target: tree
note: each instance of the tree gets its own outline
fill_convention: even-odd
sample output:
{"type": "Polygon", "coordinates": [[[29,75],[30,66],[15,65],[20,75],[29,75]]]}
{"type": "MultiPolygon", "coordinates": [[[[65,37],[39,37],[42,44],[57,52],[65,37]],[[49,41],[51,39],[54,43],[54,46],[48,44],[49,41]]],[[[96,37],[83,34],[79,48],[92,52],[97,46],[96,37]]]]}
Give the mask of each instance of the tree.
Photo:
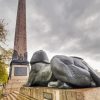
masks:
{"type": "Polygon", "coordinates": [[[8,74],[7,69],[11,60],[13,52],[13,50],[11,49],[7,50],[6,49],[2,55],[0,55],[1,58],[0,59],[0,83],[4,84],[5,83],[7,82],[8,78],[8,74]]]}
{"type": "Polygon", "coordinates": [[[8,75],[6,67],[7,66],[1,59],[0,62],[0,84],[4,84],[7,83],[8,77],[8,75]]]}
{"type": "Polygon", "coordinates": [[[9,59],[11,59],[13,53],[13,49],[9,49],[5,51],[7,52],[6,53],[5,56],[9,59]]]}
{"type": "Polygon", "coordinates": [[[5,25],[8,25],[4,23],[4,19],[0,19],[0,42],[5,42],[7,33],[7,30],[5,29],[5,25]]]}
{"type": "MultiPolygon", "coordinates": [[[[6,70],[7,65],[7,63],[6,65],[2,59],[2,55],[0,55],[0,84],[3,84],[7,82],[8,78],[7,69],[6,70]]],[[[4,20],[5,19],[0,19],[0,41],[1,43],[5,43],[6,39],[7,31],[5,28],[6,23],[5,25],[4,20]]]]}

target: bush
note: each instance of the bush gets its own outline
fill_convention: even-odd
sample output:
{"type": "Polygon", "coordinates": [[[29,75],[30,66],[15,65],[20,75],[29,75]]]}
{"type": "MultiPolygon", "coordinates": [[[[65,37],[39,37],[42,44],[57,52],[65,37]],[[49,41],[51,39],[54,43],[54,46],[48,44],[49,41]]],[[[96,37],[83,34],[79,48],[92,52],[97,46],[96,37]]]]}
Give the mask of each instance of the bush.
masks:
{"type": "Polygon", "coordinates": [[[0,100],[2,97],[2,90],[0,90],[0,100]]]}
{"type": "Polygon", "coordinates": [[[4,84],[7,83],[8,77],[7,69],[6,68],[6,64],[4,62],[0,61],[0,84],[4,84]]]}

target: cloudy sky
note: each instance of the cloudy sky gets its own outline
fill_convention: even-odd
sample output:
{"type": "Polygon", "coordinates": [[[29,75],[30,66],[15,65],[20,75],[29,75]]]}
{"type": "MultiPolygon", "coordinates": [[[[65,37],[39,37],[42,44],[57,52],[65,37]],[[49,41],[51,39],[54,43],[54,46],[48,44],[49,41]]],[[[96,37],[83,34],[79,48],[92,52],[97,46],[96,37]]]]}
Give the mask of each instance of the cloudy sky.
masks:
{"type": "MultiPolygon", "coordinates": [[[[28,50],[29,60],[34,52],[41,49],[45,50],[48,54],[49,58],[57,54],[63,54],[67,56],[79,56],[83,58],[94,68],[100,70],[100,0],[26,0],[27,2],[27,34],[28,50]]],[[[6,27],[8,30],[7,43],[8,44],[4,46],[7,48],[13,48],[14,37],[15,31],[16,16],[18,0],[0,0],[0,19],[3,17],[8,24],[6,27]]]]}

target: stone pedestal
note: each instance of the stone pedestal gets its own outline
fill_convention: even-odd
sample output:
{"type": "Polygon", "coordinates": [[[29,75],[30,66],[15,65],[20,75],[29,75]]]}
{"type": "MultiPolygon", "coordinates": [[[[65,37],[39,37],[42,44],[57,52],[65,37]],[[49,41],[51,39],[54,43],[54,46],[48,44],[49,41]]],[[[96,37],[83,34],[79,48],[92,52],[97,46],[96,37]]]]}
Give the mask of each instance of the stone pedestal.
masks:
{"type": "Polygon", "coordinates": [[[19,91],[20,87],[22,87],[22,85],[24,85],[27,81],[29,74],[29,65],[12,65],[11,76],[11,78],[9,79],[7,84],[5,88],[5,93],[7,93],[8,94],[13,92],[14,91],[19,91]]]}
{"type": "Polygon", "coordinates": [[[43,87],[22,87],[20,90],[19,96],[20,100],[29,100],[27,99],[32,100],[100,100],[100,88],[93,88],[77,89],[58,89],[43,87]]]}

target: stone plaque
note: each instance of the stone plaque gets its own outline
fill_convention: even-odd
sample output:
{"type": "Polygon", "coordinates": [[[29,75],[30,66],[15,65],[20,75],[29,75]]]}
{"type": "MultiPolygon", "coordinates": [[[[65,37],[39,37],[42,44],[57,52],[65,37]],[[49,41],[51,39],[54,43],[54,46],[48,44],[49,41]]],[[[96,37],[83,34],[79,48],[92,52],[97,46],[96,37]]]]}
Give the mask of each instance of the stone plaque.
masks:
{"type": "Polygon", "coordinates": [[[50,93],[43,92],[43,98],[46,100],[53,100],[53,95],[50,93]]]}
{"type": "Polygon", "coordinates": [[[14,70],[14,76],[27,76],[27,67],[15,67],[14,70]]]}

